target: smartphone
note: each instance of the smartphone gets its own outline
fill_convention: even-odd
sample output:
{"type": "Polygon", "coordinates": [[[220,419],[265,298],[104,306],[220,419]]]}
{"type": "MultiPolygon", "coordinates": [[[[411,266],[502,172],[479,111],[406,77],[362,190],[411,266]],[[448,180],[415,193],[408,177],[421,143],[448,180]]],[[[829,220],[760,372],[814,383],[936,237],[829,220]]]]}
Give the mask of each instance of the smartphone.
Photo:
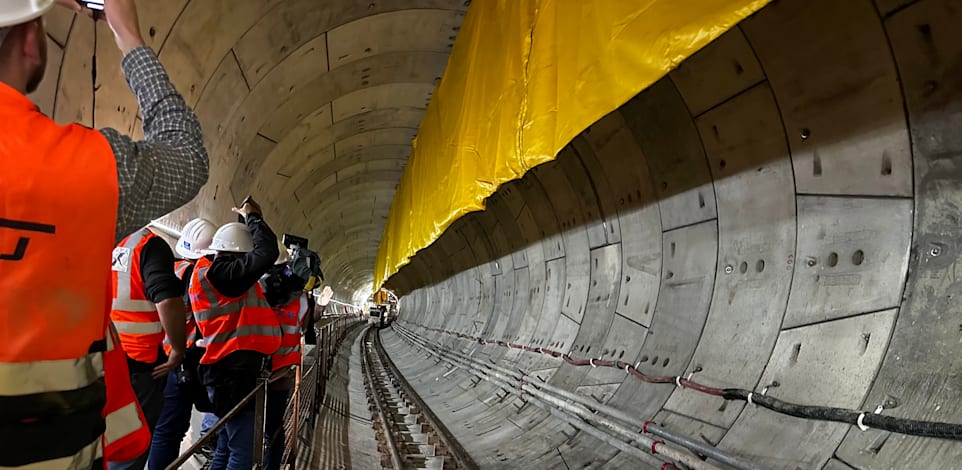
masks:
{"type": "Polygon", "coordinates": [[[94,20],[99,20],[104,18],[104,4],[105,0],[76,0],[81,6],[88,9],[92,11],[92,15],[94,20]]]}
{"type": "Polygon", "coordinates": [[[105,0],[77,0],[78,3],[87,8],[92,10],[99,11],[104,11],[104,6],[105,0]]]}
{"type": "MultiPolygon", "coordinates": [[[[246,204],[254,202],[252,196],[248,195],[241,203],[238,207],[242,207],[246,204]]],[[[239,223],[244,223],[246,222],[245,217],[239,214],[238,214],[237,218],[239,223]]]]}

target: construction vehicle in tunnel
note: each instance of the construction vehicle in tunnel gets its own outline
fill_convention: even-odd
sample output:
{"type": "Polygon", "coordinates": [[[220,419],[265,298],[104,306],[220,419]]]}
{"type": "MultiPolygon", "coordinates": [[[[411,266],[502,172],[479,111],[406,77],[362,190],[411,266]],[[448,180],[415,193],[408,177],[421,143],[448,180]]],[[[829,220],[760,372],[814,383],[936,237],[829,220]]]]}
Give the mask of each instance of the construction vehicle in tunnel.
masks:
{"type": "Polygon", "coordinates": [[[398,298],[394,293],[387,289],[382,288],[372,294],[368,300],[368,309],[369,323],[383,327],[391,324],[397,316],[398,298]]]}

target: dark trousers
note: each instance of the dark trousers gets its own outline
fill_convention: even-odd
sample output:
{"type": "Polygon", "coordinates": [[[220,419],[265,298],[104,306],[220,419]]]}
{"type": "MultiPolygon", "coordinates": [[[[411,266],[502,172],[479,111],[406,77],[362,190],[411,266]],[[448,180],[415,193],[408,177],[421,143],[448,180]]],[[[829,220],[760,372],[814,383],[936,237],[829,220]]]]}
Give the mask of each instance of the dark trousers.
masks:
{"type": "MultiPolygon", "coordinates": [[[[162,410],[164,402],[164,391],[166,380],[154,380],[150,371],[143,372],[131,372],[130,377],[134,392],[142,409],[150,431],[153,432],[162,410]]],[[[125,462],[108,462],[108,470],[142,470],[148,462],[148,450],[136,459],[125,462]]]]}
{"type": "Polygon", "coordinates": [[[190,426],[190,420],[193,407],[193,401],[185,389],[177,384],[177,373],[170,373],[166,382],[163,394],[163,407],[153,433],[148,461],[148,470],[163,470],[178,457],[181,444],[190,426]]]}
{"type": "Polygon", "coordinates": [[[279,470],[281,466],[285,445],[284,417],[291,395],[291,389],[279,389],[275,390],[268,390],[267,397],[265,423],[265,440],[268,445],[267,458],[265,470],[279,470]]]}
{"type": "Polygon", "coordinates": [[[210,470],[250,470],[253,466],[253,457],[255,414],[253,407],[246,407],[225,423],[225,427],[220,430],[217,435],[217,449],[211,461],[210,470]]]}

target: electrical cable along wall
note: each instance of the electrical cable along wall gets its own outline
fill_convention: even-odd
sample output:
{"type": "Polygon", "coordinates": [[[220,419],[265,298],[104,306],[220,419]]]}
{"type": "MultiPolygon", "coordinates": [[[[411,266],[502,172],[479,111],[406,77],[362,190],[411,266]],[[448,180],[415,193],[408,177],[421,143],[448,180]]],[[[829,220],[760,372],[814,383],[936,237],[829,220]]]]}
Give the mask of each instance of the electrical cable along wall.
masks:
{"type": "MultiPolygon", "coordinates": [[[[549,386],[583,395],[675,433],[699,438],[726,452],[769,468],[953,468],[962,448],[952,434],[962,421],[958,384],[960,343],[957,285],[962,194],[956,160],[962,153],[962,29],[962,11],[952,0],[884,1],[783,0],[766,7],[681,64],[679,68],[579,134],[553,161],[534,169],[488,198],[486,210],[460,219],[390,280],[405,306],[402,321],[428,328],[417,335],[440,347],[508,369],[523,369],[549,386]],[[553,355],[479,343],[458,334],[559,352],[590,365],[575,365],[553,355]],[[649,377],[677,377],[723,392],[719,397],[681,385],[640,381],[630,371],[649,377]],[[890,425],[932,437],[906,436],[879,429],[890,425]],[[629,372],[602,364],[631,364],[629,372]],[[948,424],[908,426],[912,420],[948,424]]],[[[576,468],[586,465],[637,468],[638,459],[486,382],[478,382],[384,340],[394,360],[440,418],[482,465],[576,468]]]]}

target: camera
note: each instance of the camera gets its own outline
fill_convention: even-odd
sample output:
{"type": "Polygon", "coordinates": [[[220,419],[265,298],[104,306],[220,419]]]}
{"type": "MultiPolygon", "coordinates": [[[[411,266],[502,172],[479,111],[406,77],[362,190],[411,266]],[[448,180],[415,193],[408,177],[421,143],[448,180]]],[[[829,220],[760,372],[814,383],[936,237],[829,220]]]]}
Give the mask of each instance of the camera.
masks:
{"type": "Polygon", "coordinates": [[[282,238],[282,244],[292,250],[296,248],[307,249],[308,247],[308,239],[290,234],[284,234],[282,238]]]}

